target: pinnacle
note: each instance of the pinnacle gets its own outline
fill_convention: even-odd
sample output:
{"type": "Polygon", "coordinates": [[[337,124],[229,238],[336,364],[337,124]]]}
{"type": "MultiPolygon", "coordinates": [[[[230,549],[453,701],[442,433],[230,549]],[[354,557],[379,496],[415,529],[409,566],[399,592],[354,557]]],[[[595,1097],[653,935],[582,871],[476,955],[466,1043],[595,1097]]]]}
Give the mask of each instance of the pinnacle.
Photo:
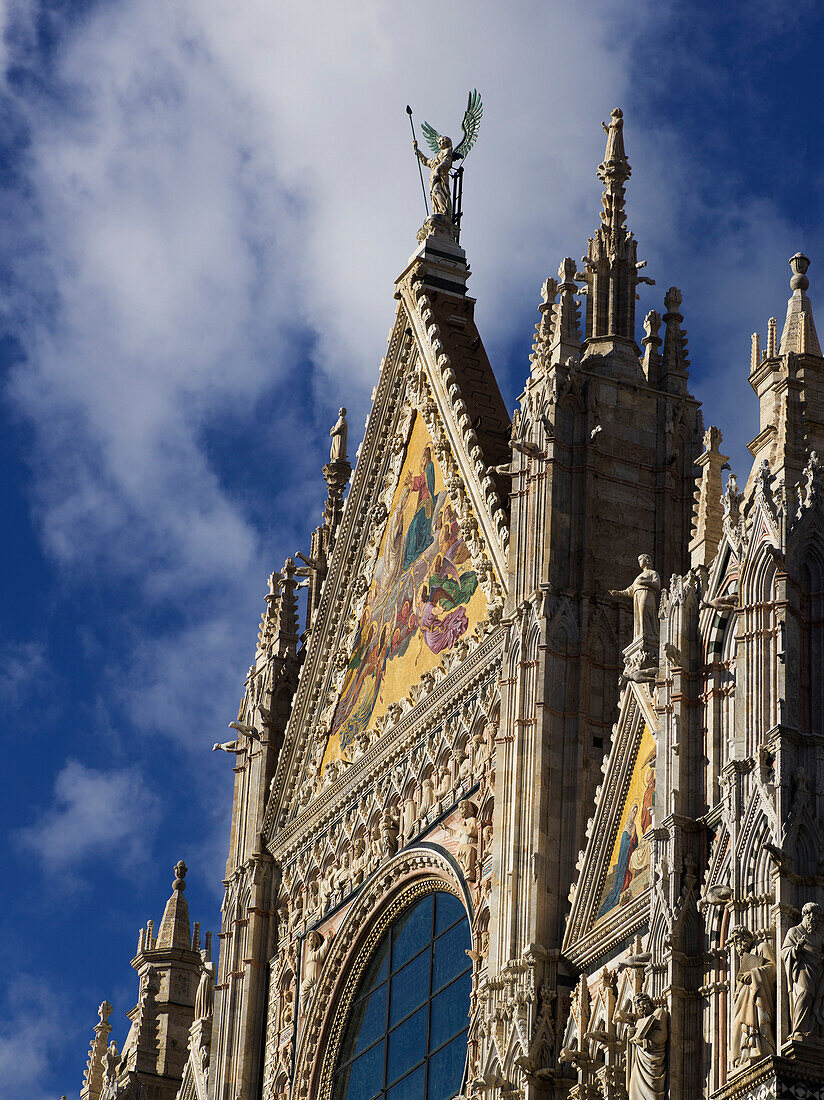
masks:
{"type": "Polygon", "coordinates": [[[788,302],[787,312],[779,349],[780,354],[791,352],[822,357],[814,322],[812,307],[806,293],[810,283],[806,274],[811,261],[799,251],[789,261],[793,273],[790,282],[792,294],[788,302]]]}
{"type": "Polygon", "coordinates": [[[156,942],[156,948],[179,948],[188,949],[191,945],[191,935],[188,906],[184,895],[185,887],[185,876],[188,869],[182,860],[176,863],[172,894],[167,902],[161,922],[156,942]]]}

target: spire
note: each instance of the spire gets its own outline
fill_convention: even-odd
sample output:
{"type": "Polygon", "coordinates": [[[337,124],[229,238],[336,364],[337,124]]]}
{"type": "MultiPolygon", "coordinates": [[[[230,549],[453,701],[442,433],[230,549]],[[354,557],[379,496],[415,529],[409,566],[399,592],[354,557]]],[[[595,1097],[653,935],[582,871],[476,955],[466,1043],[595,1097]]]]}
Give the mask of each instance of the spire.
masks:
{"type": "Polygon", "coordinates": [[[172,895],[167,902],[161,922],[156,942],[157,949],[180,948],[186,950],[191,948],[191,933],[188,906],[184,896],[186,886],[185,877],[188,869],[182,860],[176,864],[172,895]]]}
{"type": "Polygon", "coordinates": [[[637,354],[634,338],[636,287],[640,281],[652,285],[653,281],[637,274],[645,262],[637,263],[637,243],[626,227],[625,184],[632,171],[624,149],[623,130],[623,113],[620,108],[614,108],[609,125],[603,124],[607,137],[604,159],[598,168],[598,177],[603,184],[601,224],[594,237],[589,240],[587,255],[582,259],[586,270],[575,278],[586,282],[587,308],[586,329],[587,351],[595,350],[591,342],[607,338],[630,343],[637,354]]]}
{"type": "Polygon", "coordinates": [[[716,426],[710,426],[704,434],[704,451],[695,461],[701,472],[694,497],[696,501],[693,516],[692,535],[689,547],[692,567],[708,566],[714,558],[723,530],[722,490],[723,486],[722,472],[728,457],[719,452],[723,434],[716,426]]]}
{"type": "Polygon", "coordinates": [[[806,273],[811,261],[798,251],[789,261],[793,274],[790,281],[790,286],[793,292],[788,302],[786,317],[780,344],[780,354],[791,352],[822,357],[814,322],[812,307],[806,293],[809,283],[806,273]]]}

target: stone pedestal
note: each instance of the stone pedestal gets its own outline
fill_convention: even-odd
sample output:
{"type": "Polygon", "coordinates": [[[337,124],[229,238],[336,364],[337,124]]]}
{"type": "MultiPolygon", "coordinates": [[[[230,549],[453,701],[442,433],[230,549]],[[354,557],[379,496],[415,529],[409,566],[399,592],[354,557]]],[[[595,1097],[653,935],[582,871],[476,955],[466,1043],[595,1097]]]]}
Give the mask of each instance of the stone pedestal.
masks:
{"type": "Polygon", "coordinates": [[[763,1058],[747,1066],[734,1070],[723,1087],[712,1094],[712,1100],[824,1100],[824,1044],[816,1043],[801,1045],[787,1043],[781,1056],[763,1058]]]}

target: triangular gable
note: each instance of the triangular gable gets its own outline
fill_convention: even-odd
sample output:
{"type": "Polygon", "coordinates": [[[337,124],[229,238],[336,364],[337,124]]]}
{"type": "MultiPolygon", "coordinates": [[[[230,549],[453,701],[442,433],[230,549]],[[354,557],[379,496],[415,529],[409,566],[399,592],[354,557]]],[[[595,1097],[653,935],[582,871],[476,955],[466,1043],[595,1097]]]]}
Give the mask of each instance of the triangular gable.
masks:
{"type": "Polygon", "coordinates": [[[647,920],[649,908],[650,884],[650,833],[655,794],[656,717],[647,685],[630,682],[624,688],[620,702],[619,717],[580,870],[564,940],[563,953],[579,966],[585,965],[595,957],[622,943],[647,920]]]}
{"type": "MultiPolygon", "coordinates": [[[[343,752],[340,735],[342,698],[348,689],[356,688],[355,708],[372,734],[398,702],[424,693],[432,656],[443,665],[479,643],[484,621],[499,620],[505,597],[508,524],[502,480],[493,467],[508,458],[509,420],[474,324],[474,300],[433,288],[426,249],[418,252],[397,283],[399,304],[327,575],[311,631],[264,827],[268,835],[301,810],[318,791],[318,778],[330,786],[360,750],[352,752],[357,723],[348,722],[343,752]],[[410,626],[402,600],[390,623],[380,619],[373,648],[362,640],[371,625],[363,617],[371,592],[374,603],[381,576],[394,568],[391,523],[400,526],[403,542],[401,566],[408,536],[431,554],[444,534],[448,515],[450,532],[458,536],[447,549],[454,569],[446,568],[446,593],[428,610],[432,646],[418,636],[402,637],[410,626]],[[428,480],[420,461],[428,445],[435,485],[431,514],[418,521],[423,485],[410,489],[409,500],[399,509],[407,475],[428,480]],[[392,677],[379,685],[372,710],[367,683],[354,684],[360,667],[368,658],[375,667],[384,662],[392,677]],[[467,624],[453,644],[433,653],[447,613],[463,608],[451,624],[466,616],[467,624]],[[467,575],[474,573],[478,584],[467,600],[467,575]],[[396,648],[391,660],[387,657],[394,640],[396,648]],[[457,562],[465,547],[469,558],[457,562]],[[431,523],[433,542],[426,547],[431,523]]],[[[436,564],[433,556],[426,577],[413,573],[416,621],[429,601],[420,599],[436,564]]]]}

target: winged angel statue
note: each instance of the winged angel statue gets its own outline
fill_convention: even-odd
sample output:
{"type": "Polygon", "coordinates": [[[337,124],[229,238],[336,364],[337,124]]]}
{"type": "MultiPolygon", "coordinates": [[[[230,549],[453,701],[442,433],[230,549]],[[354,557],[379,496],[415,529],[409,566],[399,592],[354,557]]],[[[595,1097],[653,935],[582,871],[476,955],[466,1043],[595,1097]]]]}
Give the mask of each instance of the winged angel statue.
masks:
{"type": "Polygon", "coordinates": [[[469,93],[467,106],[462,123],[462,139],[455,149],[450,137],[440,134],[425,121],[422,126],[423,134],[434,156],[430,159],[421,152],[415,139],[413,146],[419,161],[430,169],[430,196],[433,216],[441,215],[451,223],[453,214],[450,184],[450,172],[454,162],[466,158],[477,138],[483,110],[480,94],[474,90],[469,93]]]}

